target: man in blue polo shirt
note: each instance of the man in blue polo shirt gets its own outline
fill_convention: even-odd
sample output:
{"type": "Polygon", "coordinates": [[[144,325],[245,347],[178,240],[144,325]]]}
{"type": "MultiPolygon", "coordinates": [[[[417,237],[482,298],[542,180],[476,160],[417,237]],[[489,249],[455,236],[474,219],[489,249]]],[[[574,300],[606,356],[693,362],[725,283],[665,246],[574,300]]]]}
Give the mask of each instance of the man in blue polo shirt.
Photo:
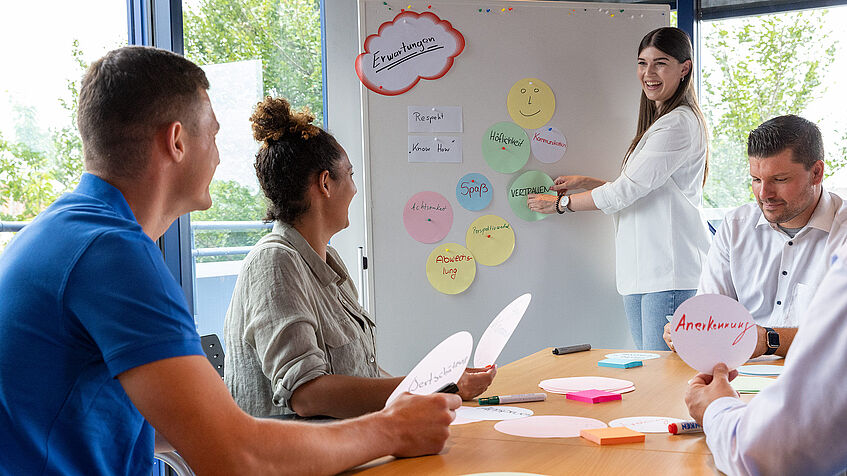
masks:
{"type": "Polygon", "coordinates": [[[86,171],[77,189],[56,201],[11,241],[0,260],[0,474],[57,474],[150,475],[156,430],[180,452],[197,473],[256,474],[267,472],[333,473],[386,454],[409,456],[441,451],[459,398],[453,395],[406,396],[384,411],[336,424],[313,426],[252,418],[240,411],[203,353],[181,290],[164,265],[155,242],[179,215],[211,206],[208,187],[219,160],[214,138],[219,128],[206,92],[208,83],[202,70],[178,55],[154,48],[130,47],[114,50],[90,66],[80,90],[78,123],[84,147],[86,171]]]}

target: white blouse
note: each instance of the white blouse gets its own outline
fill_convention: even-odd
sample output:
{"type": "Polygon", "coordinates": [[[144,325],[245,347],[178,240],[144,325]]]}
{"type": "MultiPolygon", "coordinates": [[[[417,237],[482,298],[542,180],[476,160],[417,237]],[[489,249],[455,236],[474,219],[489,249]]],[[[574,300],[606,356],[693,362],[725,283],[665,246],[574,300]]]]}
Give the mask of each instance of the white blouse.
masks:
{"type": "Polygon", "coordinates": [[[702,201],[702,189],[707,143],[705,131],[694,112],[688,106],[680,106],[656,121],[643,136],[630,156],[619,178],[594,189],[591,194],[596,207],[613,217],[615,226],[617,291],[623,295],[697,288],[702,267],[709,249],[708,231],[699,211],[702,201]]]}

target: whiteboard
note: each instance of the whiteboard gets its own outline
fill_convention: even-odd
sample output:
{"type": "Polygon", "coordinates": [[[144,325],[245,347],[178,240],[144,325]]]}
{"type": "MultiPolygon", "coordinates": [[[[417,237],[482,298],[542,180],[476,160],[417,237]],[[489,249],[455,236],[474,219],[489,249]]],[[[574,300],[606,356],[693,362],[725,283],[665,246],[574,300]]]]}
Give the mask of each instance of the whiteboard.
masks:
{"type": "Polygon", "coordinates": [[[359,0],[359,52],[363,51],[364,40],[411,3],[413,12],[431,11],[463,34],[466,46],[443,78],[421,81],[406,93],[388,97],[361,86],[362,101],[366,251],[368,258],[368,306],[377,323],[377,348],[381,366],[395,375],[407,372],[431,348],[455,331],[468,330],[477,342],[489,323],[505,305],[526,291],[534,294],[529,309],[497,362],[500,366],[545,347],[589,343],[594,347],[632,348],[621,298],[615,288],[614,232],[612,219],[598,211],[553,216],[532,223],[515,216],[506,199],[509,183],[526,170],[541,170],[549,175],[580,174],[611,180],[619,175],[623,155],[635,132],[640,90],[635,74],[638,43],[647,32],[670,23],[667,5],[648,5],[512,1],[454,1],[410,2],[359,0]],[[531,156],[525,167],[513,174],[497,173],[486,164],[481,151],[482,134],[494,123],[511,120],[506,107],[506,95],[517,80],[535,77],[549,84],[556,97],[556,110],[550,122],[567,136],[568,150],[559,162],[546,164],[531,156]],[[476,278],[466,291],[453,296],[436,292],[424,273],[427,257],[437,245],[452,242],[464,245],[467,228],[477,218],[486,214],[497,214],[510,222],[517,237],[514,252],[502,265],[490,267],[477,264],[476,278]],[[408,106],[461,106],[463,121],[462,144],[462,163],[408,163],[408,106]],[[409,197],[420,191],[436,191],[450,200],[455,218],[446,238],[429,245],[414,240],[403,227],[403,209],[409,197]],[[483,173],[492,183],[495,197],[484,211],[467,211],[457,201],[455,191],[458,179],[470,172],[483,173]]]}

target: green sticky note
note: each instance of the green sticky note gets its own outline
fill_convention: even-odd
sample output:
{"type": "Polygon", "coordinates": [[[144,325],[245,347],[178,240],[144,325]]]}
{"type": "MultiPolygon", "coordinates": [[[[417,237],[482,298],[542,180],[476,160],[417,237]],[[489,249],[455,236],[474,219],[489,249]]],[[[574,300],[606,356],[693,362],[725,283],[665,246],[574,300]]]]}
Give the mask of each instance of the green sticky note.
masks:
{"type": "Polygon", "coordinates": [[[548,190],[555,182],[546,174],[539,171],[527,171],[516,178],[512,183],[507,191],[507,198],[510,205],[515,214],[520,218],[527,221],[535,221],[542,220],[550,215],[535,212],[530,210],[527,205],[527,196],[530,194],[540,194],[557,195],[557,193],[548,190]]]}
{"type": "Polygon", "coordinates": [[[490,167],[500,173],[513,173],[519,170],[527,163],[530,153],[530,144],[528,136],[523,128],[512,122],[499,122],[488,128],[482,137],[482,150],[483,156],[490,167]]]}

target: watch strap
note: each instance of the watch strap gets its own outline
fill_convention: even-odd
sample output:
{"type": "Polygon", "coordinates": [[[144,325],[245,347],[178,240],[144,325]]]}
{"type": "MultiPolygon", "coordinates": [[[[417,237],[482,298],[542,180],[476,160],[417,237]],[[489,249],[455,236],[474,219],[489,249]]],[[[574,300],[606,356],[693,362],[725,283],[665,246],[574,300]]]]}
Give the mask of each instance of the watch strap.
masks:
{"type": "Polygon", "coordinates": [[[764,327],[766,334],[766,349],[763,355],[770,355],[774,354],[780,345],[779,340],[779,333],[772,328],[764,327]],[[776,342],[776,346],[771,346],[771,337],[774,336],[776,342]]]}
{"type": "Polygon", "coordinates": [[[556,203],[555,207],[558,214],[564,214],[566,210],[564,210],[561,206],[561,202],[565,195],[559,195],[555,203],[556,203]]]}

